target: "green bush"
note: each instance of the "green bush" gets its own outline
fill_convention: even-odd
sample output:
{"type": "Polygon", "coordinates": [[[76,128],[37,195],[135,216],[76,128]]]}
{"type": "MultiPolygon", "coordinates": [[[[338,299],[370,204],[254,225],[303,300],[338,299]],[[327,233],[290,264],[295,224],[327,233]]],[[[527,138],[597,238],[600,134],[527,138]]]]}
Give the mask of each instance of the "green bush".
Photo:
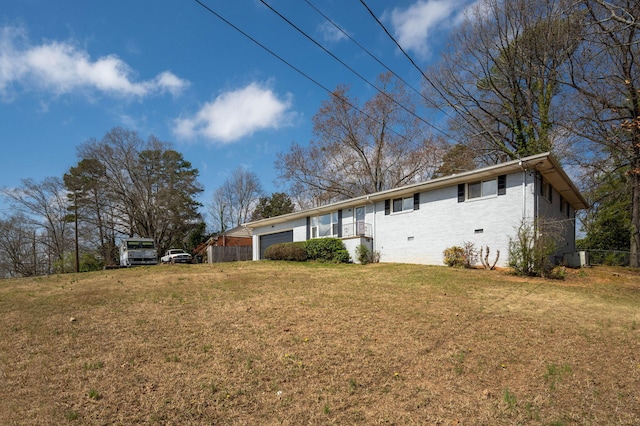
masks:
{"type": "Polygon", "coordinates": [[[465,253],[465,249],[461,247],[457,246],[453,246],[448,248],[443,251],[443,262],[448,266],[456,268],[462,268],[466,266],[468,262],[465,253]]]}
{"type": "Polygon", "coordinates": [[[281,243],[272,245],[267,248],[264,255],[266,259],[273,260],[302,261],[306,261],[308,258],[305,242],[289,242],[287,243],[281,243]]]}
{"type": "Polygon", "coordinates": [[[379,262],[379,252],[371,251],[365,244],[361,244],[356,247],[356,255],[359,263],[363,264],[363,265],[371,263],[375,263],[379,262]]]}
{"type": "Polygon", "coordinates": [[[305,246],[308,259],[327,262],[346,263],[350,261],[350,256],[343,243],[339,238],[317,238],[315,239],[307,240],[305,246]]]}
{"type": "Polygon", "coordinates": [[[323,262],[346,263],[351,261],[349,253],[340,239],[334,238],[320,238],[306,241],[282,243],[272,245],[267,248],[264,255],[266,259],[273,260],[302,261],[311,260],[315,260],[323,262]]]}
{"type": "Polygon", "coordinates": [[[347,249],[343,249],[336,251],[333,260],[333,262],[338,263],[347,263],[351,262],[351,258],[349,253],[347,249]]]}

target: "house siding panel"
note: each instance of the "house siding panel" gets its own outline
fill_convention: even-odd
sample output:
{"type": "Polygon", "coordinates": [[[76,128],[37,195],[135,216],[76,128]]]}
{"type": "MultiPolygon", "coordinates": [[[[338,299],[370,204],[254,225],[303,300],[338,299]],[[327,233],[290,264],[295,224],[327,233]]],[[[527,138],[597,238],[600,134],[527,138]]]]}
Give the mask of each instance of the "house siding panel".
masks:
{"type": "MultiPolygon", "coordinates": [[[[420,197],[421,201],[421,209],[407,212],[395,213],[386,216],[379,213],[384,207],[380,204],[376,219],[376,229],[374,235],[375,250],[380,251],[382,262],[397,262],[435,264],[442,264],[443,250],[454,245],[462,246],[466,242],[472,242],[477,248],[488,245],[495,255],[497,248],[501,252],[499,265],[505,266],[508,262],[507,255],[509,237],[514,236],[523,214],[522,173],[516,173],[508,176],[508,185],[504,195],[458,202],[458,185],[422,193],[420,197]]],[[[532,188],[528,187],[527,191],[532,194],[532,188]]],[[[534,200],[530,195],[529,200],[534,200]]]]}

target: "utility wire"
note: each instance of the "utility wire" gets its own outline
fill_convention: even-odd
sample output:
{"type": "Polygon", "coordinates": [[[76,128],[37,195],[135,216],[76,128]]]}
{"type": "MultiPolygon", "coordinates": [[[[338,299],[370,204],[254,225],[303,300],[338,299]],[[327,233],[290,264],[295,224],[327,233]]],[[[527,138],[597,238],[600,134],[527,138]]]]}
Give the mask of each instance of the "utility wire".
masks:
{"type": "Polygon", "coordinates": [[[200,0],[193,0],[216,17],[260,47],[297,72],[327,92],[332,93],[329,89],[313,78],[300,69],[295,66],[266,46],[250,35],[216,12],[205,4],[200,0]]]}
{"type": "MultiPolygon", "coordinates": [[[[362,110],[357,106],[353,104],[347,99],[337,95],[325,86],[297,67],[295,66],[241,29],[205,4],[200,0],[193,0],[209,12],[238,32],[291,68],[324,90],[332,96],[337,98],[362,114],[369,119],[381,125],[385,125],[381,121],[362,110]]],[[[390,128],[387,129],[399,137],[408,141],[408,139],[403,135],[390,128]]]]}
{"type": "Polygon", "coordinates": [[[420,91],[416,89],[395,72],[360,43],[356,40],[342,28],[334,21],[324,13],[320,10],[308,0],[304,1],[319,14],[352,42],[365,52],[374,60],[388,71],[393,74],[396,78],[410,88],[421,97],[426,100],[426,98],[420,91]]]}
{"type": "Polygon", "coordinates": [[[443,133],[445,136],[449,136],[444,132],[418,115],[413,111],[403,105],[368,80],[357,71],[343,61],[325,47],[283,15],[264,0],[259,1],[287,23],[309,40],[337,61],[354,74],[381,94],[411,115],[428,126],[439,132],[443,133]]]}
{"type": "MultiPolygon", "coordinates": [[[[424,72],[416,63],[413,59],[404,49],[388,30],[385,25],[381,22],[375,14],[366,3],[364,0],[360,0],[360,2],[366,9],[373,18],[404,55],[418,71],[422,76],[429,84],[433,88],[434,88],[443,99],[447,99],[442,92],[424,72]]],[[[436,106],[437,108],[450,118],[453,118],[442,107],[436,106]]]]}

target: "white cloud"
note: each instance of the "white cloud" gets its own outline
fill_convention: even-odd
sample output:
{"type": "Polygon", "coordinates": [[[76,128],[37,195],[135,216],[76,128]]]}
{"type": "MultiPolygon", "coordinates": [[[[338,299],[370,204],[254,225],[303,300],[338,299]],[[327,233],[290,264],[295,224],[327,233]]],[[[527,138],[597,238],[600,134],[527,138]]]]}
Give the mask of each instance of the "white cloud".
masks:
{"type": "Polygon", "coordinates": [[[324,40],[328,42],[335,43],[348,38],[347,36],[335,26],[328,21],[324,21],[318,28],[324,40]]]}
{"type": "Polygon", "coordinates": [[[464,11],[464,1],[438,0],[420,0],[405,9],[393,8],[389,18],[394,29],[394,36],[403,49],[412,51],[422,59],[428,58],[430,52],[430,39],[434,32],[461,22],[460,17],[464,11]]]}
{"type": "Polygon", "coordinates": [[[87,89],[99,91],[110,95],[143,97],[156,93],[168,92],[175,95],[188,86],[188,82],[167,71],[161,73],[152,80],[136,82],[133,77],[134,72],[127,64],[115,55],[111,55],[92,60],[89,54],[70,43],[53,41],[37,45],[29,45],[24,29],[12,27],[2,27],[0,31],[0,94],[7,100],[11,97],[9,91],[15,86],[21,85],[25,90],[41,89],[59,95],[87,89]]]}
{"type": "Polygon", "coordinates": [[[211,102],[205,104],[193,117],[175,119],[173,132],[176,136],[183,139],[192,139],[196,137],[202,137],[214,142],[231,143],[262,129],[274,129],[290,125],[292,114],[288,111],[291,106],[291,96],[287,95],[286,99],[279,99],[273,91],[257,83],[252,83],[243,88],[223,93],[211,102]]]}

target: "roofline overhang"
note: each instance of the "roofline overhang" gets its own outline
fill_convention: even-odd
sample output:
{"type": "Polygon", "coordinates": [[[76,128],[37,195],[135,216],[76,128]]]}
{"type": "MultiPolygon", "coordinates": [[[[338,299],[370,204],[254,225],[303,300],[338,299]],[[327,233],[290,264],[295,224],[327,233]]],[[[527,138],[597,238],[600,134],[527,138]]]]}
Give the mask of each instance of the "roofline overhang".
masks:
{"type": "Polygon", "coordinates": [[[373,203],[387,199],[400,197],[418,192],[425,192],[462,183],[467,183],[517,171],[536,170],[564,197],[575,210],[588,209],[588,204],[579,191],[557,161],[549,152],[545,152],[524,158],[482,168],[404,186],[371,194],[361,196],[309,209],[246,223],[242,225],[251,228],[273,225],[283,222],[331,212],[342,209],[373,203]]]}

